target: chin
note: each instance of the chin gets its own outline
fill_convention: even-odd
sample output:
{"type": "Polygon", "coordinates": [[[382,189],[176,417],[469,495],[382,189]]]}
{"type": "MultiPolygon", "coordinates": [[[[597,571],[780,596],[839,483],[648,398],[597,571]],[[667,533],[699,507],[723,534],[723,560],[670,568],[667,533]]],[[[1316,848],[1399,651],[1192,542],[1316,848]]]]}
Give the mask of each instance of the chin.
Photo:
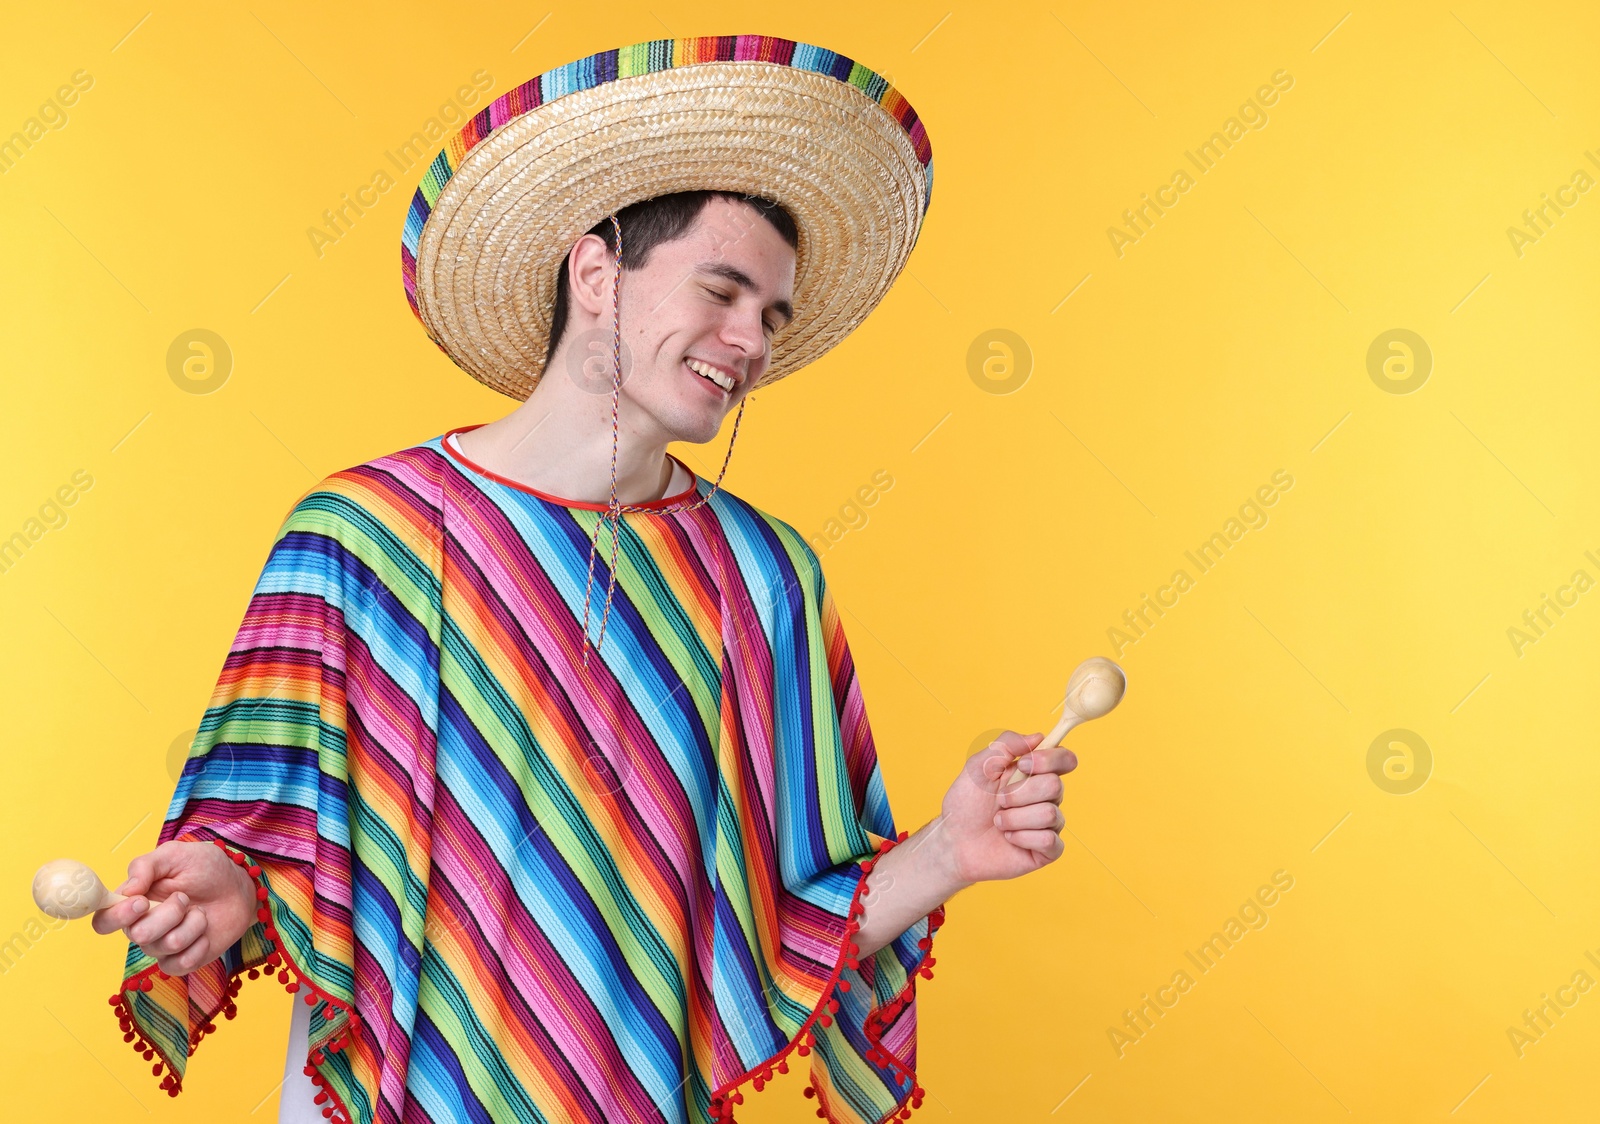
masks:
{"type": "Polygon", "coordinates": [[[675,439],[682,442],[694,444],[706,444],[716,439],[720,432],[722,419],[718,419],[717,423],[708,427],[703,424],[692,425],[686,431],[682,431],[675,439]]]}
{"type": "MultiPolygon", "coordinates": [[[[669,423],[663,427],[674,434],[674,440],[697,444],[704,444],[715,440],[726,422],[730,412],[729,407],[720,410],[698,403],[686,408],[686,404],[679,403],[668,416],[669,423]]],[[[733,408],[738,408],[736,401],[733,408]]]]}

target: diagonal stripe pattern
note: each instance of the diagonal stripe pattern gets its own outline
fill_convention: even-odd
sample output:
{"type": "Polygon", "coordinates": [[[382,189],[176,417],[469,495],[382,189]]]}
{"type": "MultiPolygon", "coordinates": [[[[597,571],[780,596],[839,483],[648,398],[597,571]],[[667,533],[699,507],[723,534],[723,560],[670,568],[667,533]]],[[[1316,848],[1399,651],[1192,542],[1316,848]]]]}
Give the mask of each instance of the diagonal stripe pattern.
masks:
{"type": "Polygon", "coordinates": [[[196,737],[159,837],[216,842],[259,884],[260,921],[216,962],[174,978],[130,942],[122,986],[112,1000],[126,1033],[176,1096],[192,1052],[220,1014],[232,1019],[243,979],[271,973],[312,1004],[307,1070],[331,1119],[367,1122],[704,1122],[730,1118],[747,1080],[759,1089],[796,1054],[807,1057],[819,1114],[839,1124],[870,1124],[907,1116],[923,1096],[915,1077],[916,975],[931,976],[931,944],[942,906],[870,957],[853,956],[865,872],[897,836],[849,646],[815,554],[793,528],[723,490],[692,512],[633,511],[621,520],[616,590],[603,658],[580,661],[589,536],[605,507],[554,498],[477,469],[442,436],[329,476],[297,503],[279,530],[196,737]]]}

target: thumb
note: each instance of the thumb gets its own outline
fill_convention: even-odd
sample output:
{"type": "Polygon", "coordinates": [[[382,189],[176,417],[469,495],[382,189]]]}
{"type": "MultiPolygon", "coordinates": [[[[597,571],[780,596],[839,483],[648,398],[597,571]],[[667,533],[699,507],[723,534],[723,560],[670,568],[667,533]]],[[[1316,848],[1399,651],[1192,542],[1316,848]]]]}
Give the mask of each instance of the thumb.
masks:
{"type": "Polygon", "coordinates": [[[1009,730],[1004,730],[984,748],[969,759],[969,767],[976,770],[978,777],[992,781],[997,780],[1014,759],[1025,755],[1035,748],[1044,735],[1040,733],[1025,735],[1009,730]]]}
{"type": "Polygon", "coordinates": [[[1005,731],[999,740],[1004,744],[1006,749],[1012,756],[1019,757],[1025,756],[1041,744],[1045,736],[1043,732],[1037,732],[1029,734],[1022,734],[1010,731],[1005,731]]]}
{"type": "Polygon", "coordinates": [[[1041,744],[1045,736],[1043,732],[1037,732],[1032,734],[1018,735],[1021,745],[1017,748],[1015,756],[1019,759],[1028,758],[1032,751],[1041,744]]]}

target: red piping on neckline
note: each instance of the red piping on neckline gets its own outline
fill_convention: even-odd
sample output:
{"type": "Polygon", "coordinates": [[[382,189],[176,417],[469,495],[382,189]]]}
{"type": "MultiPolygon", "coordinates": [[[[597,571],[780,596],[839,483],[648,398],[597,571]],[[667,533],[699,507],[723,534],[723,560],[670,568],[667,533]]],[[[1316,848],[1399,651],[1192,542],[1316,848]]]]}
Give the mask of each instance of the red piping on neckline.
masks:
{"type": "MultiPolygon", "coordinates": [[[[776,1073],[788,1073],[786,1055],[792,1050],[806,1057],[816,1042],[810,1027],[817,1021],[828,1027],[840,1003],[830,996],[836,987],[848,992],[850,983],[840,979],[844,967],[859,968],[857,943],[850,938],[859,930],[864,911],[858,912],[859,901],[873,866],[886,852],[910,837],[904,830],[896,838],[884,840],[873,857],[859,863],[862,873],[853,894],[839,959],[824,990],[822,999],[791,1041],[770,1058],[732,1081],[724,1083],[710,1099],[711,1120],[736,1124],[732,1107],[745,1099],[736,1088],[754,1075],[753,1089],[759,1092],[776,1073]]],[[[932,935],[944,922],[944,908],[942,904],[930,911],[929,935],[917,941],[925,953],[908,975],[907,984],[896,996],[868,1015],[863,1031],[871,1047],[866,1057],[875,1064],[888,1066],[897,1080],[909,1080],[913,1088],[877,1124],[909,1119],[914,1109],[921,1106],[925,1091],[918,1083],[914,1071],[882,1045],[881,1037],[889,1021],[914,999],[916,977],[932,978],[935,959],[931,954],[932,935]]],[[[807,1085],[802,1094],[818,1100],[817,1116],[834,1124],[838,1123],[820,1089],[807,1085]]]]}
{"type": "MultiPolygon", "coordinates": [[[[454,435],[472,431],[488,423],[478,423],[474,425],[463,426],[447,431],[440,440],[441,446],[447,455],[472,471],[502,484],[560,506],[604,513],[609,510],[608,504],[582,502],[555,496],[491,471],[471,460],[450,444],[449,438],[454,435]]],[[[697,495],[699,477],[685,464],[670,452],[666,455],[690,474],[691,482],[687,489],[677,494],[640,504],[626,505],[635,509],[642,508],[648,510],[663,508],[692,499],[697,495]]]]}
{"type": "MultiPolygon", "coordinates": [[[[203,1036],[216,1030],[213,1018],[220,1012],[230,1021],[238,1014],[234,997],[241,991],[245,972],[251,980],[277,969],[278,979],[291,994],[305,987],[308,1006],[321,998],[347,1016],[347,1022],[324,1047],[311,1048],[303,1072],[321,1089],[314,1102],[322,1107],[322,1115],[334,1124],[352,1124],[352,1118],[345,1104],[317,1069],[326,1062],[326,1054],[347,1048],[352,1037],[359,1035],[363,1027],[359,1015],[345,1003],[317,989],[283,949],[268,906],[269,893],[261,881],[261,868],[219,839],[209,839],[231,857],[236,864],[244,867],[256,885],[258,921],[264,922],[268,955],[236,969],[230,976],[223,1003],[209,1013],[188,1043],[188,1056],[192,1057],[203,1036]]],[[[120,990],[109,998],[110,1005],[116,1010],[125,1038],[147,1061],[157,1055],[161,1058],[152,1068],[153,1075],[160,1076],[164,1065],[168,1071],[159,1086],[174,1098],[181,1092],[182,1081],[173,1070],[171,1060],[152,1042],[134,1029],[136,1023],[131,1004],[124,999],[125,993],[154,990],[153,977],[171,978],[155,964],[125,979],[120,990]]]]}

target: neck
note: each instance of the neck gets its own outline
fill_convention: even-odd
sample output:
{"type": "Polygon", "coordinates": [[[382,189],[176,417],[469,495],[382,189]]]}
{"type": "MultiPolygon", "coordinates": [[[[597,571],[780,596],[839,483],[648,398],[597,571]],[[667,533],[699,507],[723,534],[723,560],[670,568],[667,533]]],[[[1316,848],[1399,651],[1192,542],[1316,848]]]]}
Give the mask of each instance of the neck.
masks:
{"type": "MultiPolygon", "coordinates": [[[[459,437],[466,455],[489,470],[537,490],[579,502],[605,504],[610,500],[612,453],[611,393],[590,394],[568,379],[544,377],[527,400],[506,416],[459,437]]],[[[668,494],[674,466],[666,454],[667,439],[642,432],[635,412],[625,394],[618,404],[616,435],[616,496],[623,505],[651,502],[668,494]]]]}

